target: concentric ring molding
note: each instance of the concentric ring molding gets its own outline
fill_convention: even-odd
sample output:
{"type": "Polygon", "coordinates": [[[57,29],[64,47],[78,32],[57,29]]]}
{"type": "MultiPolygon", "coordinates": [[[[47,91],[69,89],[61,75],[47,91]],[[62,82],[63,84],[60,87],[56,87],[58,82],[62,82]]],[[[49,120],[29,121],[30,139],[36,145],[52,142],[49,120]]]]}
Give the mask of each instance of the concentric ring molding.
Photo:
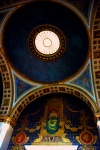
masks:
{"type": "Polygon", "coordinates": [[[44,25],[37,26],[37,27],[33,29],[29,35],[28,42],[29,48],[32,54],[39,59],[43,61],[53,61],[57,59],[63,55],[66,49],[66,39],[62,31],[56,27],[49,24],[42,24],[44,25]],[[43,41],[48,39],[50,43],[50,45],[49,46],[45,46],[43,42],[45,42],[43,41]]]}
{"type": "MultiPolygon", "coordinates": [[[[18,35],[18,32],[23,36],[22,37],[12,42],[10,43],[12,43],[11,47],[4,43],[6,51],[7,57],[9,57],[9,62],[12,64],[13,68],[14,68],[24,76],[33,81],[44,83],[56,83],[56,82],[64,80],[72,76],[73,75],[77,74],[78,70],[84,65],[84,59],[86,60],[87,51],[88,47],[86,48],[85,49],[83,45],[81,49],[80,47],[82,54],[82,49],[84,49],[86,50],[85,57],[83,54],[80,61],[81,61],[83,62],[77,64],[74,62],[80,58],[75,58],[75,53],[77,53],[76,55],[80,53],[81,56],[81,54],[77,49],[75,52],[71,50],[72,51],[70,55],[68,49],[66,53],[66,57],[65,54],[56,61],[52,61],[56,64],[54,64],[50,62],[46,63],[39,61],[37,61],[35,57],[33,60],[33,56],[30,55],[26,48],[27,46],[28,48],[26,39],[23,40],[25,41],[21,41],[24,37],[22,34],[22,31],[24,34],[27,30],[25,28],[25,32],[24,32],[24,28],[26,25],[27,24],[23,23],[23,28],[20,30],[17,32],[16,27],[14,31],[16,31],[16,38],[18,35]],[[21,55],[16,56],[15,53],[17,50],[17,54],[20,53],[22,53],[22,57],[20,57],[21,55]],[[18,49],[23,50],[21,49],[25,50],[22,52],[18,52],[18,49]],[[40,71],[41,73],[41,79],[38,73],[40,71]],[[26,65],[22,64],[27,61],[26,65]],[[8,46],[9,48],[8,52],[7,53],[8,46]],[[41,71],[41,68],[45,68],[46,69],[42,69],[41,71]],[[23,47],[22,49],[19,47],[23,47]],[[9,54],[10,52],[10,56],[8,56],[9,54]],[[32,65],[33,63],[34,65],[34,66],[32,65]],[[15,49],[16,46],[16,51],[15,49]],[[28,70],[25,69],[27,68],[28,70]],[[52,72],[53,69],[53,74],[52,72]],[[24,54],[24,58],[23,56],[24,54]],[[74,56],[74,60],[73,58],[74,56]],[[59,59],[59,63],[58,61],[59,59]],[[75,68],[74,66],[75,64],[75,68]],[[46,75],[45,73],[46,71],[46,75]],[[63,75],[62,73],[63,71],[63,75]]],[[[54,2],[50,2],[50,4],[57,5],[57,7],[64,8],[66,13],[66,10],[76,16],[77,20],[79,20],[80,23],[84,29],[85,33],[87,34],[83,41],[85,42],[82,44],[85,44],[87,40],[88,42],[88,35],[86,32],[85,27],[77,16],[72,12],[64,6],[54,2]],[[84,40],[87,39],[86,41],[84,40]]],[[[16,14],[25,8],[27,8],[27,7],[29,4],[20,8],[12,14],[7,23],[7,26],[5,26],[6,33],[8,34],[6,29],[9,23],[14,16],[16,18],[15,15],[16,14]]],[[[68,36],[72,36],[70,34],[66,33],[67,37],[67,41],[68,41],[67,45],[68,47],[70,45],[71,41],[69,42],[68,40],[71,38],[68,36]]],[[[54,18],[54,25],[59,26],[61,29],[62,27],[62,23],[61,21],[57,21],[59,22],[58,25],[56,23],[54,18]]],[[[17,21],[17,25],[20,27],[19,25],[21,25],[21,22],[17,20],[22,15],[18,15],[20,16],[15,20],[17,21]]],[[[46,18],[44,21],[42,19],[42,24],[47,22],[47,21],[45,22],[46,18]]],[[[67,23],[64,27],[63,30],[67,29],[65,28],[68,23],[67,21],[67,23]]],[[[15,37],[15,35],[13,38],[11,34],[10,35],[12,38],[11,42],[15,37]]],[[[33,28],[31,25],[31,29],[28,29],[31,31],[33,28]]],[[[16,24],[14,19],[14,25],[15,25],[16,24]]],[[[12,30],[10,33],[14,33],[12,30]]],[[[27,38],[29,34],[28,32],[27,36],[27,38]]],[[[33,3],[36,4],[37,4],[37,2],[33,3]]],[[[34,22],[36,21],[33,18],[34,22]]],[[[35,27],[37,26],[35,23],[35,27]]],[[[5,38],[4,36],[4,40],[5,42],[5,38]]],[[[71,48],[66,47],[69,49],[71,48]]],[[[44,2],[47,3],[47,2],[48,1],[44,2]]],[[[25,20],[27,18],[26,16],[25,20]]],[[[81,38],[79,37],[78,37],[79,39],[81,38]]],[[[75,45],[73,46],[74,48],[75,46],[75,45]]],[[[72,25],[74,24],[69,24],[72,25]]],[[[6,40],[8,41],[7,38],[6,40]]],[[[28,10],[27,12],[29,12],[28,10]]],[[[37,16],[36,18],[38,18],[37,16]]],[[[40,17],[39,19],[41,19],[40,17]]],[[[31,18],[30,20],[32,20],[31,18]]],[[[66,20],[65,18],[64,20],[66,20]]],[[[81,33],[80,35],[82,35],[81,33]]],[[[31,6],[31,3],[30,4],[31,6]]],[[[55,10],[55,7],[54,8],[55,10]]]]}

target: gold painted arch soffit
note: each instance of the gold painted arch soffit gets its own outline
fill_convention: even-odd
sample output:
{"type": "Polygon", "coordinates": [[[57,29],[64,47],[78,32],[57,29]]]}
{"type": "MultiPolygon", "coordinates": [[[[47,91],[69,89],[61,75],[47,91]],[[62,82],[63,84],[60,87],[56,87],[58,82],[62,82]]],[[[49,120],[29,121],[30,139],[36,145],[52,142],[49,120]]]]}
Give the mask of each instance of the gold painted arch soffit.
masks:
{"type": "Polygon", "coordinates": [[[3,95],[2,104],[0,110],[0,114],[3,115],[7,115],[9,112],[10,108],[12,104],[12,98],[13,100],[12,95],[12,82],[11,71],[9,67],[8,63],[3,54],[1,48],[0,51],[1,49],[0,56],[0,71],[2,76],[3,86],[3,95]]]}
{"type": "Polygon", "coordinates": [[[48,86],[41,88],[40,88],[31,92],[21,99],[14,107],[11,111],[10,113],[10,117],[12,117],[16,122],[18,118],[21,113],[25,108],[25,107],[33,101],[42,96],[45,95],[52,93],[66,93],[71,94],[75,96],[80,98],[82,100],[89,106],[93,113],[93,114],[97,112],[98,112],[98,108],[96,104],[90,96],[86,93],[79,89],[78,89],[75,87],[63,85],[50,85],[52,86],[48,86]]]}
{"type": "Polygon", "coordinates": [[[91,53],[92,57],[91,55],[92,66],[93,70],[92,68],[93,78],[94,85],[96,96],[97,101],[99,108],[100,111],[100,85],[99,87],[100,83],[100,14],[99,16],[100,12],[100,1],[95,1],[95,5],[96,4],[94,8],[94,12],[92,17],[91,28],[91,33],[92,37],[91,38],[91,53]]]}

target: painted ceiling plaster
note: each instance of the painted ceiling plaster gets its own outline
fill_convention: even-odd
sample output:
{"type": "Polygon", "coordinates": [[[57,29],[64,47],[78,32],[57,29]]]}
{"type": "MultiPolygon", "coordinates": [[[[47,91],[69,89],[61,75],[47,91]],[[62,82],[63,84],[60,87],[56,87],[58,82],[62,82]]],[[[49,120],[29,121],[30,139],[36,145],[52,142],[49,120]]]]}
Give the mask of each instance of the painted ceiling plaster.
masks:
{"type": "Polygon", "coordinates": [[[31,3],[22,7],[21,7],[14,13],[12,15],[8,20],[8,21],[5,27],[4,40],[4,46],[7,56],[13,67],[23,75],[33,81],[45,83],[53,83],[61,81],[68,78],[69,77],[76,73],[83,65],[86,59],[88,52],[88,35],[86,31],[85,27],[79,18],[70,10],[64,6],[58,4],[54,2],[34,2],[36,3],[31,3]],[[58,27],[64,34],[66,38],[66,49],[63,55],[58,59],[54,61],[46,62],[40,60],[32,55],[29,49],[28,44],[28,38],[31,31],[36,27],[43,24],[49,24],[58,27]]]}
{"type": "MultiPolygon", "coordinates": [[[[6,13],[0,13],[1,23],[3,22],[3,18],[6,22],[3,29],[3,36],[2,45],[3,49],[4,57],[7,61],[6,63],[10,68],[11,73],[13,80],[11,78],[10,85],[12,81],[12,89],[14,89],[14,94],[11,94],[13,98],[12,107],[23,98],[25,98],[25,94],[30,94],[26,97],[31,97],[32,88],[36,97],[37,95],[35,91],[35,86],[38,90],[39,96],[41,96],[41,93],[39,93],[42,89],[42,96],[46,90],[45,86],[47,85],[48,87],[52,85],[54,86],[54,93],[58,87],[58,92],[65,88],[67,92],[71,93],[72,87],[76,86],[79,91],[83,90],[91,96],[95,102],[94,96],[95,98],[92,80],[91,67],[91,62],[87,60],[89,60],[89,28],[88,24],[90,9],[92,6],[92,1],[82,0],[83,1],[75,0],[61,1],[60,4],[56,2],[51,1],[37,1],[30,3],[26,3],[18,6],[17,1],[9,3],[17,4],[15,8],[14,9],[11,5],[11,9],[7,10],[8,16],[9,16],[6,21],[6,13]],[[45,62],[37,58],[31,53],[28,45],[28,41],[29,35],[35,27],[39,26],[45,24],[49,24],[55,26],[61,30],[64,34],[66,38],[66,49],[63,55],[59,58],[53,61],[49,61],[45,62]],[[59,87],[59,84],[62,84],[67,87],[59,87]],[[79,17],[73,10],[78,11],[79,17]],[[69,92],[67,86],[71,85],[69,92]],[[66,6],[61,4],[65,4],[66,2],[66,6]],[[84,19],[85,23],[82,23],[84,19]],[[39,87],[41,89],[39,92],[39,87]]],[[[49,87],[47,93],[52,91],[52,87],[49,87]]],[[[3,102],[7,107],[9,102],[5,104],[7,97],[5,97],[5,102],[3,102]]],[[[77,93],[74,89],[72,94],[77,93]]],[[[80,94],[78,93],[79,97],[81,97],[82,93],[80,94]]],[[[6,90],[4,89],[3,93],[6,90]]],[[[84,95],[85,99],[87,99],[84,95]]],[[[4,5],[7,6],[8,4],[4,5]]],[[[9,91],[12,92],[12,90],[9,91]]],[[[8,83],[8,78],[7,81],[8,83]]]]}

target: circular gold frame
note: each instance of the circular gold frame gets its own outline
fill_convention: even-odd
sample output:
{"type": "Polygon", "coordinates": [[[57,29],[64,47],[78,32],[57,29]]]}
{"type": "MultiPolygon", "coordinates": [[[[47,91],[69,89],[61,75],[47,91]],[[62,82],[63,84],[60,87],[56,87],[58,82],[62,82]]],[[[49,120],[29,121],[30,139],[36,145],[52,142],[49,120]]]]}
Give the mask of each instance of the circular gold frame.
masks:
{"type": "MultiPolygon", "coordinates": [[[[94,138],[91,132],[90,132],[88,130],[84,131],[80,134],[80,140],[82,144],[89,145],[93,143],[94,140],[94,138]],[[85,140],[83,140],[83,137],[82,137],[83,135],[86,134],[86,136],[88,136],[89,135],[91,137],[91,140],[89,142],[85,142],[85,140]]],[[[87,138],[87,137],[86,138],[87,138]]],[[[88,140],[88,139],[87,139],[88,140]]]]}
{"type": "Polygon", "coordinates": [[[26,134],[23,132],[18,133],[15,137],[15,143],[18,145],[24,144],[26,140],[26,134]],[[23,141],[17,142],[17,139],[22,136],[24,136],[23,140],[21,137],[20,141],[21,140],[23,141]]]}
{"type": "Polygon", "coordinates": [[[65,51],[66,49],[66,39],[62,31],[56,27],[48,24],[44,24],[44,25],[37,26],[37,27],[33,29],[29,35],[28,40],[28,42],[29,48],[32,54],[37,58],[43,61],[53,61],[61,57],[65,51]],[[42,31],[51,31],[55,33],[58,37],[60,41],[60,44],[59,48],[55,53],[51,54],[47,55],[49,54],[44,54],[38,51],[35,45],[35,40],[36,36],[42,31]]]}

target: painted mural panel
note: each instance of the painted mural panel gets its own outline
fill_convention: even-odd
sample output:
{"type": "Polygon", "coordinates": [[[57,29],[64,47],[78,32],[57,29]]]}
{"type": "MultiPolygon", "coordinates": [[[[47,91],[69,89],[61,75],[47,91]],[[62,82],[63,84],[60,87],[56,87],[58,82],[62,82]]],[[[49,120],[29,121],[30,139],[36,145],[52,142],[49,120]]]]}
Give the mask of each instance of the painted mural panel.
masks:
{"type": "Polygon", "coordinates": [[[100,148],[100,142],[98,138],[98,134],[96,126],[96,124],[94,121],[94,117],[88,106],[81,100],[73,96],[66,94],[50,94],[42,97],[33,102],[23,111],[18,120],[17,125],[14,130],[8,149],[9,150],[19,150],[18,147],[21,150],[24,150],[24,145],[78,145],[78,150],[86,149],[88,148],[92,150],[99,150],[100,148]]]}

